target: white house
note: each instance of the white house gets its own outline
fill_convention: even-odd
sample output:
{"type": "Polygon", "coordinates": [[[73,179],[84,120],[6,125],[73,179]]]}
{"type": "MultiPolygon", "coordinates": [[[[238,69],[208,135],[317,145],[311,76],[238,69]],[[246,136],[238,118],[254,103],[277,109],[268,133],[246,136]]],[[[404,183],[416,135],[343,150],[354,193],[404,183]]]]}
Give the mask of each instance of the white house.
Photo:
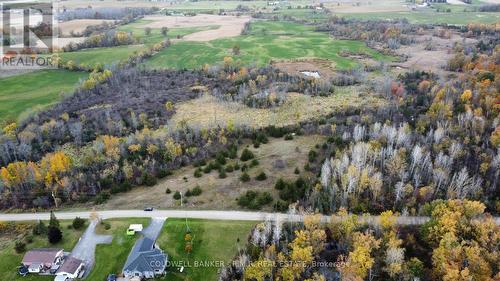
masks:
{"type": "Polygon", "coordinates": [[[72,257],[68,257],[65,261],[62,266],[58,269],[56,273],[56,277],[55,281],[70,279],[78,278],[80,274],[84,272],[84,263],[82,260],[72,257]],[[66,277],[66,279],[63,278],[66,277]]]}

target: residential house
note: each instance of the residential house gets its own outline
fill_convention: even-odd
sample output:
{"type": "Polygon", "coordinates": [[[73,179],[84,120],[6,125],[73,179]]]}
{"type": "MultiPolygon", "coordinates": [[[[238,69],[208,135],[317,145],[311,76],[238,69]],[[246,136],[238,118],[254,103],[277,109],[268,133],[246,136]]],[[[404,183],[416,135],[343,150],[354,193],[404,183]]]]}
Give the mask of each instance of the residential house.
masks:
{"type": "Polygon", "coordinates": [[[26,253],[23,258],[22,263],[27,268],[30,273],[38,273],[43,272],[52,268],[52,267],[56,267],[60,265],[64,257],[64,253],[63,249],[47,248],[40,248],[36,249],[33,249],[27,252],[26,253]]]}
{"type": "Polygon", "coordinates": [[[123,270],[123,274],[125,278],[131,278],[135,277],[144,278],[153,278],[156,276],[164,274],[167,263],[167,256],[152,239],[145,237],[141,237],[135,244],[128,257],[123,270]]]}
{"type": "Polygon", "coordinates": [[[83,275],[84,271],[84,263],[82,260],[72,257],[68,257],[57,271],[56,273],[56,277],[55,281],[60,280],[67,280],[62,278],[66,277],[68,279],[72,279],[80,277],[80,275],[83,275]]]}

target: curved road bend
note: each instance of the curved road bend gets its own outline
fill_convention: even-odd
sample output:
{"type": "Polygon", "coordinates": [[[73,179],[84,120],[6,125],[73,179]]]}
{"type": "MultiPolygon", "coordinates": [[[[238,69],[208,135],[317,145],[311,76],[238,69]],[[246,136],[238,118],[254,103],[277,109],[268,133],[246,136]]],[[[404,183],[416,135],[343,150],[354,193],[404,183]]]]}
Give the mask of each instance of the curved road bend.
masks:
{"type": "MultiPolygon", "coordinates": [[[[265,220],[294,221],[300,221],[303,217],[300,215],[291,215],[279,213],[254,212],[238,211],[193,210],[157,210],[148,212],[141,210],[106,210],[104,211],[97,211],[98,216],[103,219],[116,218],[141,217],[148,217],[153,218],[157,217],[166,218],[192,218],[203,219],[226,220],[261,221],[265,220]]],[[[0,214],[0,221],[18,221],[41,220],[48,220],[51,213],[24,213],[0,214]]],[[[402,216],[397,218],[397,223],[401,225],[419,225],[424,223],[429,220],[429,217],[417,216],[402,216]]],[[[91,211],[69,212],[54,212],[59,219],[72,219],[76,217],[89,218],[91,211]]],[[[378,216],[359,216],[360,219],[372,224],[378,221],[378,216]]],[[[331,220],[331,216],[324,216],[322,220],[327,221],[331,220]]],[[[496,224],[500,224],[500,217],[495,217],[496,224]]]]}

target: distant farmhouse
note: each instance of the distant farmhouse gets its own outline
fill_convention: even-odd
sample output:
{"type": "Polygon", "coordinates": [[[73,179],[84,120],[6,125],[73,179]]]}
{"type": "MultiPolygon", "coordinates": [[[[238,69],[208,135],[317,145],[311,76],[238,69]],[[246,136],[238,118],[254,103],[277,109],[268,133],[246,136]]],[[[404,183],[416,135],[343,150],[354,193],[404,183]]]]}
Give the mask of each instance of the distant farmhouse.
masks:
{"type": "Polygon", "coordinates": [[[164,274],[167,263],[167,256],[152,239],[145,237],[141,237],[136,243],[130,253],[123,269],[123,273],[124,277],[129,279],[134,277],[145,278],[152,278],[164,274]]]}

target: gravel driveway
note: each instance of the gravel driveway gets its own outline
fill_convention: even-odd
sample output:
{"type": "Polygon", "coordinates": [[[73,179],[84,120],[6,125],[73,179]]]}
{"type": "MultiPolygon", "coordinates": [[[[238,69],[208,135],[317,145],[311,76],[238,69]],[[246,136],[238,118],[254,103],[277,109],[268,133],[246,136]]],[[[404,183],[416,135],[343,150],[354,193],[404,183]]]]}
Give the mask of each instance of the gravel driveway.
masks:
{"type": "Polygon", "coordinates": [[[97,244],[111,244],[113,236],[109,235],[96,235],[95,230],[97,224],[97,220],[92,220],[90,224],[79,240],[75,247],[73,249],[70,255],[72,257],[77,258],[85,262],[85,277],[90,273],[95,261],[95,250],[97,244]]]}

